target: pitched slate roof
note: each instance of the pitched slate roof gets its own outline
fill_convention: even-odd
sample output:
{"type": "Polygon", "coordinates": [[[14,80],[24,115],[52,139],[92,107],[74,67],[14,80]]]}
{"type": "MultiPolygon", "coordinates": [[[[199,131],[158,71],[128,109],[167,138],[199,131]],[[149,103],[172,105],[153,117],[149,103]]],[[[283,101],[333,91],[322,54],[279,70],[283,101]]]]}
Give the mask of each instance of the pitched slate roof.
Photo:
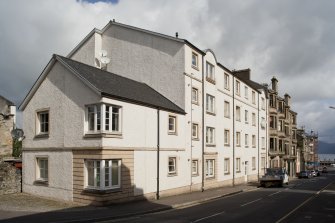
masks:
{"type": "Polygon", "coordinates": [[[85,80],[103,96],[122,100],[151,107],[169,111],[182,114],[185,114],[185,111],[165,97],[161,94],[150,87],[146,84],[129,79],[106,71],[72,60],[68,58],[57,55],[53,55],[57,60],[66,65],[71,69],[78,75],[85,80]]]}

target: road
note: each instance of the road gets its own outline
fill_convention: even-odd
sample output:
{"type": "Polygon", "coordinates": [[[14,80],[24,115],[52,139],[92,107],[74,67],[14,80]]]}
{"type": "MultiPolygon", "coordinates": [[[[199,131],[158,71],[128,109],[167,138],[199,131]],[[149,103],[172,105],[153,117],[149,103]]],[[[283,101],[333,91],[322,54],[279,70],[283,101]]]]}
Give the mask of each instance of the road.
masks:
{"type": "Polygon", "coordinates": [[[176,222],[180,223],[187,222],[199,223],[218,222],[306,222],[335,222],[335,172],[331,172],[326,175],[308,179],[300,179],[290,183],[289,185],[281,188],[262,188],[252,191],[218,199],[199,205],[157,213],[144,215],[126,219],[115,220],[110,222],[135,222],[139,223],[144,222],[176,222]]]}

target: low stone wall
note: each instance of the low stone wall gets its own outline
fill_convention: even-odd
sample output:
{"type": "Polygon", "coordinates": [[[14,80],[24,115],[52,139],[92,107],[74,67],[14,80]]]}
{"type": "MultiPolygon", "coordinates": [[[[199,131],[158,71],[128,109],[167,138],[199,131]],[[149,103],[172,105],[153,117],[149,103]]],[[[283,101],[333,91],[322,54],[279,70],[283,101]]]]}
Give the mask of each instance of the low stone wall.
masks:
{"type": "Polygon", "coordinates": [[[21,175],[20,170],[15,167],[10,163],[4,162],[0,159],[0,195],[6,194],[17,193],[21,192],[21,175]]]}

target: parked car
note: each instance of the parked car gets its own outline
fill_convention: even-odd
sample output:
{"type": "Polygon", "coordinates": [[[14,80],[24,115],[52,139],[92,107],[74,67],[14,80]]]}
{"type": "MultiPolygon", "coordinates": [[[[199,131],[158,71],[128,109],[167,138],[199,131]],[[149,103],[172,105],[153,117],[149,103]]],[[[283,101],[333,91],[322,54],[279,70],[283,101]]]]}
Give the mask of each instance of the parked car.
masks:
{"type": "Polygon", "coordinates": [[[328,173],[327,168],[328,167],[323,167],[322,172],[323,173],[328,173]]]}
{"type": "Polygon", "coordinates": [[[312,176],[312,175],[310,171],[307,171],[303,170],[305,171],[300,171],[298,175],[298,178],[311,178],[312,176]]]}
{"type": "Polygon", "coordinates": [[[319,170],[317,169],[315,170],[316,176],[320,176],[321,174],[319,170]]]}
{"type": "Polygon", "coordinates": [[[289,178],[287,172],[285,168],[267,168],[265,173],[266,174],[262,176],[260,180],[260,185],[264,187],[279,186],[281,187],[284,184],[288,185],[289,181],[289,178]]]}
{"type": "Polygon", "coordinates": [[[312,177],[316,177],[317,175],[316,171],[314,170],[309,171],[311,172],[312,177]]]}

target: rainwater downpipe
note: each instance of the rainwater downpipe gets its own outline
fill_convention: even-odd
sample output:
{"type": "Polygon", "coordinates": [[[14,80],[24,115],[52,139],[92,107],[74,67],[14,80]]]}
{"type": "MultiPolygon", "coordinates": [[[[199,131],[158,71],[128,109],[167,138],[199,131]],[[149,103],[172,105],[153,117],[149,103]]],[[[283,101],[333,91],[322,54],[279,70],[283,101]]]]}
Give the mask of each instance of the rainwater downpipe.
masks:
{"type": "Polygon", "coordinates": [[[257,138],[258,142],[258,159],[257,164],[258,162],[258,169],[257,167],[258,171],[258,180],[259,182],[260,168],[260,162],[259,157],[260,159],[260,153],[259,155],[260,151],[260,116],[259,118],[260,112],[260,108],[259,97],[260,91],[258,94],[258,107],[257,105],[258,113],[258,140],[257,138]]]}
{"type": "Polygon", "coordinates": [[[157,185],[156,198],[158,201],[160,197],[159,190],[160,192],[160,187],[159,183],[160,177],[159,172],[160,174],[160,113],[158,108],[157,110],[157,185]]]}
{"type": "Polygon", "coordinates": [[[232,170],[233,174],[233,186],[235,186],[235,80],[233,75],[232,74],[233,83],[232,87],[233,103],[233,107],[232,105],[233,109],[232,108],[233,112],[233,118],[232,116],[233,124],[233,172],[232,170]]]}
{"type": "Polygon", "coordinates": [[[205,119],[204,121],[205,115],[205,91],[204,80],[205,82],[204,73],[204,56],[202,56],[202,185],[201,190],[203,193],[204,189],[205,171],[204,169],[205,167],[204,153],[205,145],[205,129],[206,131],[205,124],[205,119]]]}
{"type": "Polygon", "coordinates": [[[192,183],[193,185],[192,178],[192,163],[193,147],[193,132],[192,134],[193,128],[193,115],[192,117],[193,112],[192,95],[192,91],[193,87],[192,76],[190,79],[190,96],[191,94],[190,107],[191,111],[190,112],[190,130],[191,128],[190,135],[190,167],[190,193],[192,190],[192,183]]]}

